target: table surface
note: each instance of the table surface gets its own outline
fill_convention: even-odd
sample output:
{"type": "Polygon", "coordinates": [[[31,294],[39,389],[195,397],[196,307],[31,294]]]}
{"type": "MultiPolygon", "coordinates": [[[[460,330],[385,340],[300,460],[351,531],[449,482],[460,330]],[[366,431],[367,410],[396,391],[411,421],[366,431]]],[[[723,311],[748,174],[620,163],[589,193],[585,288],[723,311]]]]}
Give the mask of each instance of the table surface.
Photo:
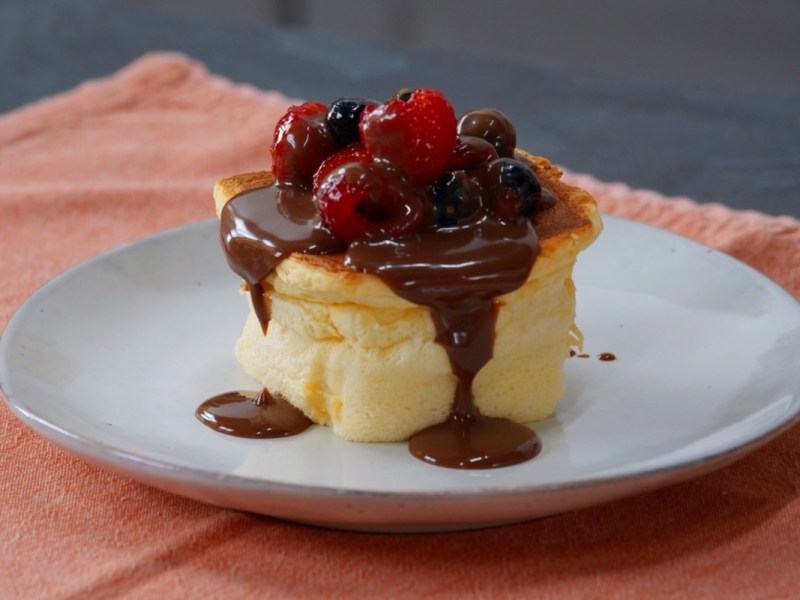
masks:
{"type": "Polygon", "coordinates": [[[800,217],[800,108],[798,97],[623,76],[612,78],[499,60],[464,57],[397,46],[358,42],[259,25],[216,21],[203,17],[166,13],[157,10],[95,4],[88,1],[35,0],[0,4],[0,74],[15,85],[0,86],[0,112],[5,112],[42,97],[64,91],[86,79],[109,74],[150,50],[177,50],[203,61],[212,72],[266,89],[277,89],[293,97],[329,101],[344,94],[384,98],[400,87],[423,86],[442,88],[460,113],[479,106],[493,106],[509,114],[518,129],[519,145],[570,169],[670,195],[685,195],[701,202],[720,202],[735,208],[800,217]]]}

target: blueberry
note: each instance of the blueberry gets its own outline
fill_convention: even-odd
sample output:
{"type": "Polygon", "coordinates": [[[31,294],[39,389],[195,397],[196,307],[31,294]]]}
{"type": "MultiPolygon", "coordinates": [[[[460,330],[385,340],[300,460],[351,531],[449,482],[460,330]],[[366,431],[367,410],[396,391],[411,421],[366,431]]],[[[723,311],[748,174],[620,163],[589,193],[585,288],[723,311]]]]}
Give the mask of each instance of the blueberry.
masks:
{"type": "Polygon", "coordinates": [[[458,134],[464,136],[472,136],[481,138],[492,144],[496,149],[500,157],[513,157],[516,145],[516,132],[514,126],[506,115],[495,109],[477,109],[464,114],[459,120],[457,127],[458,134]]]}
{"type": "Polygon", "coordinates": [[[446,174],[432,184],[431,190],[434,201],[434,208],[436,223],[438,227],[451,227],[473,216],[479,208],[481,203],[481,191],[477,184],[462,171],[453,171],[446,174]]]}
{"type": "Polygon", "coordinates": [[[342,97],[330,104],[326,121],[329,132],[339,146],[345,147],[359,141],[359,122],[361,115],[366,107],[378,105],[377,101],[360,98],[348,97],[342,97]]]}
{"type": "Polygon", "coordinates": [[[491,162],[481,178],[488,200],[488,204],[491,211],[498,219],[508,222],[514,222],[524,218],[529,218],[540,206],[542,195],[542,188],[534,171],[528,166],[514,159],[508,158],[501,158],[491,162]]]}

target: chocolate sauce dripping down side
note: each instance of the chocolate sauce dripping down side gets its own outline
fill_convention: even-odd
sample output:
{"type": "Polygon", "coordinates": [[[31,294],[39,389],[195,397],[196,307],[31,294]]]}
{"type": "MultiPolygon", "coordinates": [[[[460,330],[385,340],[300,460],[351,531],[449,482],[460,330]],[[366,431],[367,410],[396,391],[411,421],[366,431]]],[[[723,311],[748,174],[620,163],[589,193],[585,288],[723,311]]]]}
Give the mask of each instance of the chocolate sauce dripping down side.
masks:
{"type": "Polygon", "coordinates": [[[446,422],[417,433],[410,441],[411,452],[422,460],[442,466],[461,468],[489,468],[514,464],[533,457],[539,452],[540,444],[533,430],[509,421],[484,417],[476,410],[472,388],[475,376],[492,357],[496,311],[493,299],[518,288],[527,280],[539,250],[536,232],[527,220],[516,224],[501,223],[485,213],[469,223],[397,240],[353,243],[349,248],[322,227],[311,193],[301,189],[268,186],[243,193],[230,200],[222,210],[220,235],[229,265],[248,284],[254,309],[265,333],[269,322],[269,308],[264,296],[263,282],[281,261],[293,253],[329,254],[347,251],[344,262],[352,269],[377,276],[400,296],[414,303],[430,307],[437,334],[436,341],[444,347],[458,381],[451,416],[446,422]]]}
{"type": "Polygon", "coordinates": [[[425,461],[442,466],[457,468],[489,468],[509,465],[528,460],[540,451],[540,443],[531,429],[509,421],[484,417],[476,411],[472,386],[475,376],[492,357],[496,316],[493,298],[518,289],[527,280],[539,250],[537,235],[528,220],[515,224],[502,223],[486,215],[472,223],[396,240],[354,242],[346,253],[345,264],[354,269],[377,276],[400,296],[416,304],[430,307],[437,334],[436,341],[444,347],[458,381],[451,416],[447,421],[413,435],[408,444],[413,455],[425,461]]]}
{"type": "Polygon", "coordinates": [[[255,313],[265,334],[270,320],[270,308],[268,299],[264,294],[263,282],[282,260],[294,253],[327,254],[343,252],[347,246],[323,227],[310,191],[301,188],[281,187],[272,185],[251,190],[236,196],[223,207],[220,217],[220,238],[229,266],[247,283],[255,313]]]}
{"type": "Polygon", "coordinates": [[[238,437],[251,438],[275,438],[295,435],[306,430],[313,423],[305,415],[280,395],[272,395],[265,388],[261,393],[245,391],[228,392],[208,399],[197,408],[196,416],[203,424],[217,431],[238,437]]]}

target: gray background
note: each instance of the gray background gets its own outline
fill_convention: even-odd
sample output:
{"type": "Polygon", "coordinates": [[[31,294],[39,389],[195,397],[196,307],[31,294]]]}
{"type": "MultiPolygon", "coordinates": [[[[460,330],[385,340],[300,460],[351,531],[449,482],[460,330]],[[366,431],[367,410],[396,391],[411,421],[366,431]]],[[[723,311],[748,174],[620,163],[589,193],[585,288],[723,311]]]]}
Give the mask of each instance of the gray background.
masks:
{"type": "Polygon", "coordinates": [[[731,207],[800,217],[800,93],[797,73],[800,1],[656,2],[565,0],[558,2],[420,0],[360,2],[209,0],[0,0],[0,113],[115,71],[151,50],[177,50],[204,62],[212,72],[266,89],[277,89],[292,97],[330,101],[345,94],[384,99],[400,87],[434,87],[444,90],[459,113],[482,105],[506,111],[517,128],[519,145],[573,170],[671,195],[686,195],[700,202],[721,202],[731,207]]]}
{"type": "Polygon", "coordinates": [[[215,18],[286,25],[306,30],[423,48],[514,60],[533,65],[586,71],[613,76],[637,75],[749,88],[755,90],[800,94],[800,0],[572,0],[544,1],[504,0],[129,0],[106,0],[106,4],[128,4],[210,16],[215,18]]]}

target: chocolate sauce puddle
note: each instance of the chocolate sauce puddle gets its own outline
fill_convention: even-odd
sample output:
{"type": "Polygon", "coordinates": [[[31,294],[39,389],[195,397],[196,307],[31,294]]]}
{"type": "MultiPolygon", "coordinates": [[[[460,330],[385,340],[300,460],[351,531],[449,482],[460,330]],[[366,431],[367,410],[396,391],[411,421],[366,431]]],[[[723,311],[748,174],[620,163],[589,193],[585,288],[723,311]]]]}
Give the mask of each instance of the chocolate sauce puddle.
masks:
{"type": "Polygon", "coordinates": [[[464,418],[454,413],[445,422],[426,429],[412,436],[409,442],[409,451],[419,459],[439,466],[464,469],[484,469],[508,466],[529,460],[537,455],[541,450],[541,442],[530,428],[507,420],[487,417],[478,414],[470,418],[464,418]]]}
{"type": "Polygon", "coordinates": [[[475,406],[472,386],[475,376],[492,357],[497,310],[493,299],[517,289],[526,282],[539,251],[538,237],[530,222],[502,223],[484,211],[467,223],[396,240],[354,242],[348,247],[322,227],[310,191],[270,186],[239,194],[225,205],[221,215],[221,240],[229,265],[247,283],[256,313],[265,333],[269,322],[269,308],[264,299],[263,281],[283,259],[294,253],[323,254],[346,252],[344,262],[350,269],[377,276],[398,295],[416,304],[429,307],[437,334],[436,340],[446,351],[454,374],[458,380],[450,419],[416,434],[408,442],[413,455],[429,463],[452,468],[494,468],[518,463],[536,456],[542,446],[531,428],[502,419],[493,419],[480,415],[475,406]]]}
{"type": "Polygon", "coordinates": [[[280,395],[272,395],[265,389],[261,392],[237,391],[224,393],[206,400],[197,409],[196,416],[203,424],[219,432],[238,437],[251,438],[275,438],[296,435],[306,430],[312,423],[305,415],[280,395]]]}

